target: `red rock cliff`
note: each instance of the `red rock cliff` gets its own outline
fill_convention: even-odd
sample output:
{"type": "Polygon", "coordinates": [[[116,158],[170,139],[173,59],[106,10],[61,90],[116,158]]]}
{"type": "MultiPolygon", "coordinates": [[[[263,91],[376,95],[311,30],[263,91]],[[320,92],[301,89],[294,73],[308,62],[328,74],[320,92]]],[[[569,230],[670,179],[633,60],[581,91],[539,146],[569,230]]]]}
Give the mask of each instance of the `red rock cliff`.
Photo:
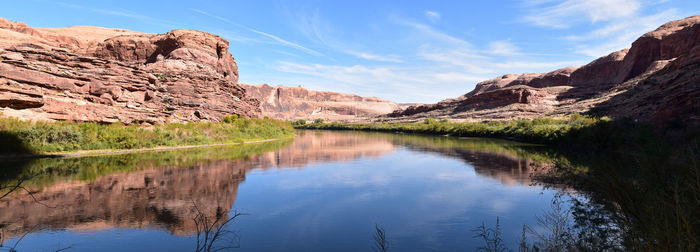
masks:
{"type": "Polygon", "coordinates": [[[300,119],[309,120],[320,118],[333,121],[342,120],[351,120],[375,116],[389,113],[395,110],[399,109],[399,105],[395,103],[374,97],[363,97],[352,94],[308,90],[300,87],[272,86],[264,84],[262,85],[249,85],[243,84],[249,95],[257,99],[261,102],[261,108],[263,115],[278,119],[287,120],[296,120],[300,119]]]}
{"type": "Polygon", "coordinates": [[[700,122],[700,76],[700,61],[697,56],[700,44],[700,16],[693,16],[684,19],[670,22],[651,32],[645,34],[633,42],[630,49],[624,49],[599,58],[581,67],[568,67],[545,73],[510,74],[478,83],[473,91],[457,98],[444,100],[436,104],[419,105],[395,111],[391,116],[410,120],[428,116],[439,117],[495,119],[501,118],[542,116],[546,114],[562,114],[587,112],[594,107],[606,115],[622,117],[632,117],[645,120],[655,121],[680,120],[690,122],[700,122]]]}
{"type": "Polygon", "coordinates": [[[229,52],[228,41],[212,34],[191,30],[174,30],[164,34],[148,34],[116,29],[94,27],[32,28],[24,24],[0,19],[0,109],[4,116],[15,116],[26,119],[113,122],[119,121],[127,123],[137,122],[160,123],[174,121],[218,120],[225,115],[236,114],[254,117],[261,116],[258,101],[249,97],[238,83],[238,72],[236,62],[229,52]]]}

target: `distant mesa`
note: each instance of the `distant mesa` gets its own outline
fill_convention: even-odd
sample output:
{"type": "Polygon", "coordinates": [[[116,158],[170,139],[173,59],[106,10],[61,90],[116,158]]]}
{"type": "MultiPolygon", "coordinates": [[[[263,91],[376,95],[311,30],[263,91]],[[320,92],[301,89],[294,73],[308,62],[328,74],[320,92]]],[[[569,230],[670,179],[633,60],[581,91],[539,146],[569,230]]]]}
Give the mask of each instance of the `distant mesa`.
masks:
{"type": "Polygon", "coordinates": [[[271,86],[266,84],[258,85],[253,85],[241,84],[247,91],[248,95],[260,101],[261,110],[263,115],[282,120],[312,120],[320,118],[330,121],[342,121],[365,120],[381,115],[387,114],[400,108],[399,104],[374,97],[362,97],[357,95],[351,94],[332,92],[307,90],[301,87],[271,86]]]}

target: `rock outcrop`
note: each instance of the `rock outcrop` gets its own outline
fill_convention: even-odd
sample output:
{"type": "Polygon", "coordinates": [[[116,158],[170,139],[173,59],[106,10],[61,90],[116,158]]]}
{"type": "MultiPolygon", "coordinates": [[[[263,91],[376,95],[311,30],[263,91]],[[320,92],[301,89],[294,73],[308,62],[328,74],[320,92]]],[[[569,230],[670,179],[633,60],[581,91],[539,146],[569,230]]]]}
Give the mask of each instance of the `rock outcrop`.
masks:
{"type": "Polygon", "coordinates": [[[313,120],[319,118],[330,121],[346,121],[363,119],[389,113],[399,109],[399,105],[395,103],[374,97],[362,97],[352,94],[308,90],[301,87],[271,86],[266,84],[258,85],[247,85],[243,84],[243,86],[251,97],[258,99],[260,102],[260,107],[264,116],[284,120],[313,120]]]}
{"type": "Polygon", "coordinates": [[[700,123],[700,58],[697,54],[700,50],[700,16],[694,16],[670,22],[638,38],[629,49],[621,50],[595,60],[581,67],[568,67],[545,73],[510,74],[478,83],[473,91],[457,98],[444,100],[435,104],[418,105],[395,111],[388,116],[401,120],[416,120],[423,117],[438,117],[492,119],[554,115],[590,112],[592,108],[598,113],[618,117],[630,117],[644,120],[660,122],[675,120],[692,123],[700,123]]]}
{"type": "Polygon", "coordinates": [[[218,120],[226,115],[237,114],[252,117],[261,116],[258,101],[249,97],[238,83],[238,72],[236,62],[228,50],[228,41],[212,34],[191,30],[174,30],[164,34],[147,34],[118,29],[92,27],[36,28],[0,18],[0,111],[3,116],[12,116],[34,120],[60,120],[137,123],[162,123],[176,121],[218,120]]]}

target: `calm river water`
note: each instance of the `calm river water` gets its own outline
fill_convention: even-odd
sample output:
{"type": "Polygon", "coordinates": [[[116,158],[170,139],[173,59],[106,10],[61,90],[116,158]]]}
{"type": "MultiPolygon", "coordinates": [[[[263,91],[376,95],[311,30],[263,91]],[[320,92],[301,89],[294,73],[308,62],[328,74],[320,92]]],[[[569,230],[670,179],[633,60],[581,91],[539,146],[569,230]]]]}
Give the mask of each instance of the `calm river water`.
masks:
{"type": "Polygon", "coordinates": [[[551,208],[551,202],[558,192],[533,183],[531,176],[546,170],[547,164],[538,163],[536,147],[500,140],[339,131],[298,131],[296,139],[248,145],[93,157],[35,160],[0,164],[5,171],[0,183],[9,184],[21,181],[24,188],[0,200],[0,222],[5,248],[16,246],[16,251],[53,251],[66,248],[70,251],[196,251],[198,233],[203,244],[208,233],[212,237],[220,224],[236,213],[242,213],[223,226],[211,248],[234,246],[236,251],[372,251],[378,228],[383,228],[390,251],[472,251],[485,244],[472,231],[483,223],[493,227],[499,218],[503,239],[507,246],[516,250],[524,224],[538,229],[536,217],[551,208]]]}

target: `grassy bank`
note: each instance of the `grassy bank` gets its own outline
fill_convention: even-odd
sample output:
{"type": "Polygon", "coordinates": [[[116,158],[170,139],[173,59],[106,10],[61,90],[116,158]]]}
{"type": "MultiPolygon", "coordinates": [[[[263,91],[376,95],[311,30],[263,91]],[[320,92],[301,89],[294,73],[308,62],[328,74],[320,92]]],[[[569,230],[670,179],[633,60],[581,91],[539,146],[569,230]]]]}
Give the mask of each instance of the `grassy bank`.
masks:
{"type": "MultiPolygon", "coordinates": [[[[21,181],[23,186],[45,186],[50,185],[57,181],[92,181],[103,176],[118,172],[128,172],[146,169],[163,169],[176,166],[207,165],[224,160],[232,161],[246,159],[252,156],[278,150],[292,143],[293,138],[286,138],[279,141],[275,141],[242,145],[221,146],[206,148],[197,148],[182,150],[167,150],[144,153],[133,153],[117,155],[77,157],[69,158],[18,159],[12,160],[0,160],[0,167],[6,167],[0,175],[0,186],[16,184],[21,181]]],[[[0,189],[0,196],[5,191],[0,189]]]]}
{"type": "Polygon", "coordinates": [[[0,119],[0,149],[0,153],[35,153],[68,152],[82,150],[125,149],[148,148],[162,146],[195,145],[206,144],[232,143],[255,140],[290,137],[294,134],[293,128],[284,122],[267,118],[262,119],[239,118],[235,116],[230,116],[219,122],[206,122],[174,123],[144,127],[136,125],[112,124],[107,125],[95,123],[57,122],[31,122],[10,118],[4,118],[0,119]]]}
{"type": "Polygon", "coordinates": [[[478,122],[467,122],[455,123],[427,118],[423,123],[368,123],[362,124],[334,122],[330,123],[315,122],[310,124],[306,124],[299,121],[293,123],[295,128],[312,129],[356,130],[413,133],[446,135],[462,137],[488,137],[511,138],[534,143],[551,143],[560,141],[565,138],[573,137],[583,129],[596,125],[612,122],[609,118],[597,118],[579,115],[573,115],[562,119],[548,118],[522,119],[506,121],[478,122]]]}

